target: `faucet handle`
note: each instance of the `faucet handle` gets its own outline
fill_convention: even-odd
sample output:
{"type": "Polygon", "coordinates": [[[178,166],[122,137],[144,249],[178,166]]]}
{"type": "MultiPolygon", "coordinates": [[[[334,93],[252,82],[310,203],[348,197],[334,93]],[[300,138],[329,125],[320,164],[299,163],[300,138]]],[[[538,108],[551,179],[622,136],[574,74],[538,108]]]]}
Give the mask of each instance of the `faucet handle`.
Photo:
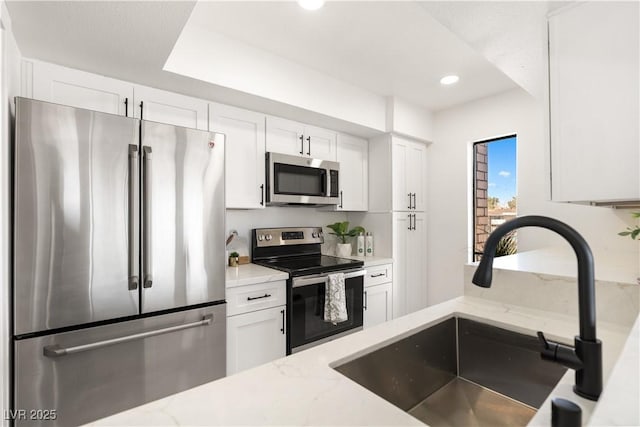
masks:
{"type": "Polygon", "coordinates": [[[575,352],[575,348],[551,341],[548,341],[542,332],[538,330],[537,335],[539,340],[543,347],[541,354],[541,359],[557,362],[571,369],[580,369],[582,366],[582,362],[575,352]]]}
{"type": "Polygon", "coordinates": [[[543,349],[546,350],[550,349],[549,343],[546,339],[543,332],[539,331],[537,333],[538,338],[540,342],[543,346],[543,349]]]}

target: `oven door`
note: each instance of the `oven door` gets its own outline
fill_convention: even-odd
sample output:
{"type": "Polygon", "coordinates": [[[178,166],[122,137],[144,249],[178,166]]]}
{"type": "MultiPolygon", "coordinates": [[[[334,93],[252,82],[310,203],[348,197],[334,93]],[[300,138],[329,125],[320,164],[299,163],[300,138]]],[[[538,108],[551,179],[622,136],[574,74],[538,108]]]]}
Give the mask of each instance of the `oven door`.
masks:
{"type": "Polygon", "coordinates": [[[318,205],[337,204],[339,199],[338,195],[338,184],[339,164],[335,162],[293,156],[276,153],[267,153],[267,204],[273,205],[284,204],[314,204],[318,205]]]}
{"type": "Polygon", "coordinates": [[[287,339],[287,354],[305,349],[329,340],[339,335],[357,331],[363,328],[363,280],[367,270],[359,269],[345,272],[345,290],[347,313],[348,320],[341,322],[336,325],[324,320],[325,288],[328,274],[309,276],[295,277],[291,281],[288,303],[288,314],[289,325],[287,339]]]}

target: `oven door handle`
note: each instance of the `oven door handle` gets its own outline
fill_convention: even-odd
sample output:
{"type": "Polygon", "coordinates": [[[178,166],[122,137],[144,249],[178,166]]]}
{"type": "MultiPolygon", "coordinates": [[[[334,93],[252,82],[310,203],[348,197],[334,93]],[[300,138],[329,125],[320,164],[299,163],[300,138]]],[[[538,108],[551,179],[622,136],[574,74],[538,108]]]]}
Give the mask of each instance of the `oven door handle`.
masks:
{"type": "MultiPolygon", "coordinates": [[[[313,275],[311,276],[304,276],[293,278],[292,283],[292,287],[294,288],[316,284],[321,283],[325,283],[330,274],[334,274],[339,272],[333,272],[335,273],[313,275]]],[[[366,275],[366,269],[358,269],[356,270],[349,270],[344,272],[344,276],[345,280],[362,276],[366,275]]]]}

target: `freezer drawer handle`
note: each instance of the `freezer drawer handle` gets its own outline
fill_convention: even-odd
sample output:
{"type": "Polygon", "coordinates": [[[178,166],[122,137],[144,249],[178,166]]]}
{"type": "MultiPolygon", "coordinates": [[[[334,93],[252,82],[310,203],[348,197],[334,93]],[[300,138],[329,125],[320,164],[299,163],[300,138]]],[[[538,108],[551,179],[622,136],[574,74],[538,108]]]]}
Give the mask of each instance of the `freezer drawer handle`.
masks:
{"type": "Polygon", "coordinates": [[[52,358],[64,356],[70,354],[80,353],[86,351],[97,349],[108,346],[146,338],[177,331],[197,327],[210,325],[213,320],[213,314],[209,314],[204,316],[202,320],[186,324],[174,326],[156,330],[131,335],[77,346],[64,348],[57,344],[43,347],[44,356],[52,358]]]}

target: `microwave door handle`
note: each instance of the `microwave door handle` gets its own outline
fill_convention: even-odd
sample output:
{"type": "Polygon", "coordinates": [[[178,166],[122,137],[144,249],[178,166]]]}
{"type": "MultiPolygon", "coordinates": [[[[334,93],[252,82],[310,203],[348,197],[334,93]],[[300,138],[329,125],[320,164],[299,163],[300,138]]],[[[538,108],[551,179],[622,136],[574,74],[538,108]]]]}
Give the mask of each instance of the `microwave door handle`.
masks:
{"type": "Polygon", "coordinates": [[[143,189],[144,193],[143,198],[144,219],[143,230],[143,267],[144,273],[143,288],[151,288],[153,283],[152,262],[152,243],[151,239],[152,229],[152,214],[151,210],[152,200],[152,148],[144,145],[143,150],[144,167],[143,182],[143,189]]]}

